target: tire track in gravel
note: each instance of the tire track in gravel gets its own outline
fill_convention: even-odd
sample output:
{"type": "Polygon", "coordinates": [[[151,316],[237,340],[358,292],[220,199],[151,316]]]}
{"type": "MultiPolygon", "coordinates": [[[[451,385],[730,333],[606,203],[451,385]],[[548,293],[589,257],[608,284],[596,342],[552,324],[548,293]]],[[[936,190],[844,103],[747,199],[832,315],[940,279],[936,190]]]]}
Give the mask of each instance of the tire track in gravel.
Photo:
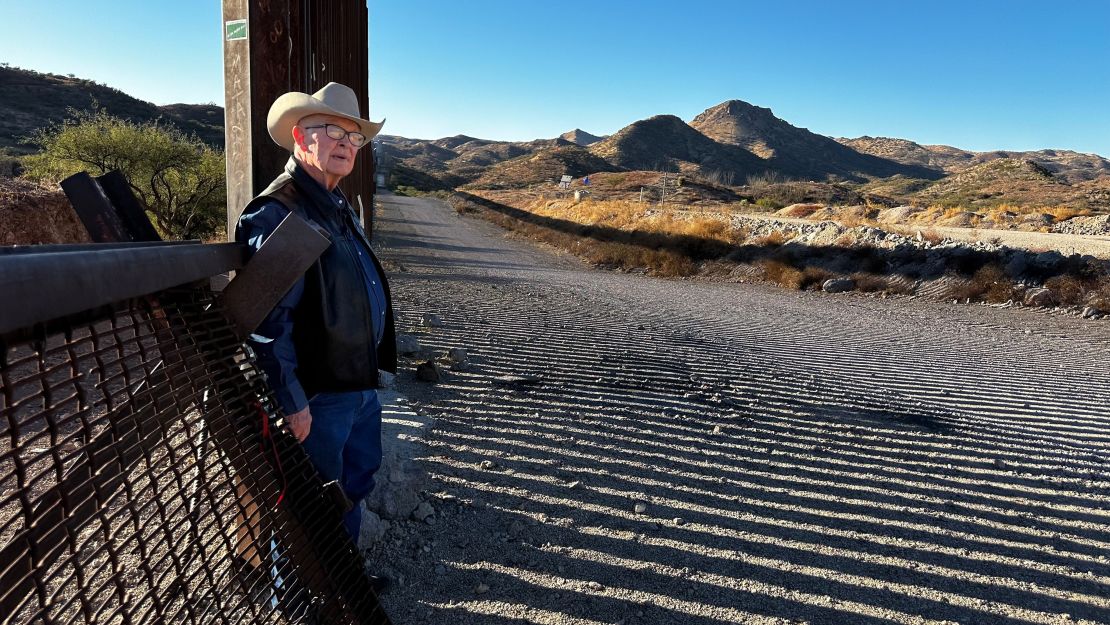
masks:
{"type": "Polygon", "coordinates": [[[572,258],[508,238],[495,225],[457,216],[440,202],[384,196],[379,226],[402,330],[408,328],[434,350],[467,347],[473,366],[430,388],[403,372],[398,381],[416,409],[437,419],[422,461],[432,475],[435,524],[397,523],[372,555],[401,581],[385,602],[396,623],[954,623],[1110,623],[1110,491],[1105,356],[1110,348],[1108,325],[1036,312],[787,291],[769,287],[649,278],[588,269],[572,258]],[[428,311],[445,320],[442,329],[416,326],[428,311]],[[538,384],[504,377],[536,376],[538,384]]]}

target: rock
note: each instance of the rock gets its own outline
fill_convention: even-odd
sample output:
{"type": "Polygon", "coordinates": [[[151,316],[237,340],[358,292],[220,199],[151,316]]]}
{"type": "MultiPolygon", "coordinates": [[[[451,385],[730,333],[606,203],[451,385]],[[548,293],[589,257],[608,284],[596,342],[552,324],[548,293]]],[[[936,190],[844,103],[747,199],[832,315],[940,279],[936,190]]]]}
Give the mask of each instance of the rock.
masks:
{"type": "Polygon", "coordinates": [[[497,463],[491,460],[483,460],[480,464],[480,468],[487,470],[491,470],[497,467],[497,463]]]}
{"type": "Polygon", "coordinates": [[[383,420],[382,427],[383,457],[381,466],[375,475],[375,487],[364,502],[365,510],[375,512],[380,518],[398,520],[407,519],[422,500],[420,493],[427,487],[427,472],[413,459],[424,453],[423,440],[431,423],[431,417],[413,412],[395,391],[379,388],[378,395],[386,413],[396,415],[402,418],[383,420]]]}
{"type": "Polygon", "coordinates": [[[434,508],[427,502],[423,500],[412,513],[412,517],[416,520],[420,521],[424,521],[430,517],[433,517],[435,513],[434,508]]]}
{"type": "Polygon", "coordinates": [[[405,334],[398,334],[396,338],[396,346],[398,354],[406,355],[413,354],[420,352],[422,348],[417,338],[411,335],[405,334]]]}
{"type": "Polygon", "coordinates": [[[1089,319],[1098,317],[1102,315],[1102,311],[1097,308],[1093,306],[1086,306],[1082,312],[1082,318],[1089,319]]]}
{"type": "Polygon", "coordinates": [[[675,517],[673,520],[674,524],[678,526],[681,526],[685,524],[685,520],[681,517],[675,517]]]}
{"type": "Polygon", "coordinates": [[[439,382],[442,376],[442,372],[438,364],[431,360],[418,364],[416,371],[416,376],[418,380],[429,382],[439,382]]]}
{"type": "Polygon", "coordinates": [[[396,376],[392,373],[383,370],[379,370],[379,388],[384,389],[391,389],[395,388],[395,380],[396,376]]]}
{"type": "Polygon", "coordinates": [[[490,588],[487,584],[483,583],[479,583],[474,589],[475,594],[484,594],[488,592],[490,588]]]}
{"type": "Polygon", "coordinates": [[[834,278],[825,281],[822,286],[822,290],[827,293],[840,293],[854,290],[856,287],[854,280],[847,278],[834,278]]]}
{"type": "Polygon", "coordinates": [[[360,532],[358,543],[359,549],[366,549],[381,540],[390,527],[389,521],[382,519],[377,513],[367,510],[363,510],[360,532]]]}
{"type": "Polygon", "coordinates": [[[451,366],[452,370],[463,371],[469,370],[470,364],[466,349],[461,347],[456,347],[448,350],[446,359],[451,366]]]}
{"type": "Polygon", "coordinates": [[[433,313],[425,313],[422,317],[421,324],[427,327],[434,327],[436,328],[445,326],[443,322],[439,316],[433,313]]]}
{"type": "Polygon", "coordinates": [[[645,513],[647,509],[647,505],[643,502],[639,502],[634,505],[634,510],[636,514],[641,514],[645,513]]]}
{"type": "Polygon", "coordinates": [[[1055,305],[1055,298],[1050,290],[1046,288],[1034,288],[1028,290],[1025,295],[1024,302],[1025,306],[1048,307],[1055,305]]]}

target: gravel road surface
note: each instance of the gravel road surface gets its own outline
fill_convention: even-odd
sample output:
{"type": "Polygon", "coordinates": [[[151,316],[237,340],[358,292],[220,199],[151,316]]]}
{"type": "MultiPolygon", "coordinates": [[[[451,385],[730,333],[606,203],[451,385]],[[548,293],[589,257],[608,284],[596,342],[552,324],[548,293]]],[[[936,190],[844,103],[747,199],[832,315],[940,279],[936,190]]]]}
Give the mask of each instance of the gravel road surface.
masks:
{"type": "Polygon", "coordinates": [[[397,380],[414,410],[435,420],[421,461],[431,475],[429,522],[396,522],[370,554],[397,582],[384,601],[395,623],[495,624],[824,624],[955,623],[965,624],[1110,623],[1110,391],[1106,363],[1110,347],[1110,324],[1033,311],[792,291],[765,286],[662,279],[590,269],[572,257],[519,240],[487,222],[458,216],[441,201],[381,196],[377,237],[390,273],[400,328],[437,353],[463,346],[471,363],[434,384],[415,381],[411,358],[397,380]],[[425,312],[440,316],[442,328],[420,325],[425,312]]]}

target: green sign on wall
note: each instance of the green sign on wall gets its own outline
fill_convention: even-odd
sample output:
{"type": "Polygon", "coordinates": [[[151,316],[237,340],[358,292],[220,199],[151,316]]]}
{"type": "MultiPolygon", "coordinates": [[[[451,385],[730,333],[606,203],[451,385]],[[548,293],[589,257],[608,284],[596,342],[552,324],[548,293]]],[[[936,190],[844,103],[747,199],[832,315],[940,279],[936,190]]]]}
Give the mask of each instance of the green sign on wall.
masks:
{"type": "Polygon", "coordinates": [[[238,20],[233,20],[225,22],[225,32],[227,40],[232,40],[247,39],[247,20],[243,19],[238,20]]]}

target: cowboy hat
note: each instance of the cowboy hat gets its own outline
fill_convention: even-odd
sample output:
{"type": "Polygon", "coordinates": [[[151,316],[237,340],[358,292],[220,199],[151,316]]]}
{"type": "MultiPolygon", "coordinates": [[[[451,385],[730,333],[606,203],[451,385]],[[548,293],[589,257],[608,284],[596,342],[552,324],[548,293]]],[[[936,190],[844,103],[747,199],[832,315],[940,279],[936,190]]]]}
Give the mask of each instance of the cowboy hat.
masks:
{"type": "Polygon", "coordinates": [[[270,108],[267,118],[267,125],[270,136],[279,145],[292,153],[294,146],[292,128],[304,117],[315,114],[326,114],[347,119],[357,124],[360,132],[370,139],[377,135],[384,123],[384,119],[380,122],[372,122],[360,116],[357,96],[351,88],[335,82],[330,82],[318,91],[311,95],[299,92],[288,92],[277,98],[270,108]]]}

